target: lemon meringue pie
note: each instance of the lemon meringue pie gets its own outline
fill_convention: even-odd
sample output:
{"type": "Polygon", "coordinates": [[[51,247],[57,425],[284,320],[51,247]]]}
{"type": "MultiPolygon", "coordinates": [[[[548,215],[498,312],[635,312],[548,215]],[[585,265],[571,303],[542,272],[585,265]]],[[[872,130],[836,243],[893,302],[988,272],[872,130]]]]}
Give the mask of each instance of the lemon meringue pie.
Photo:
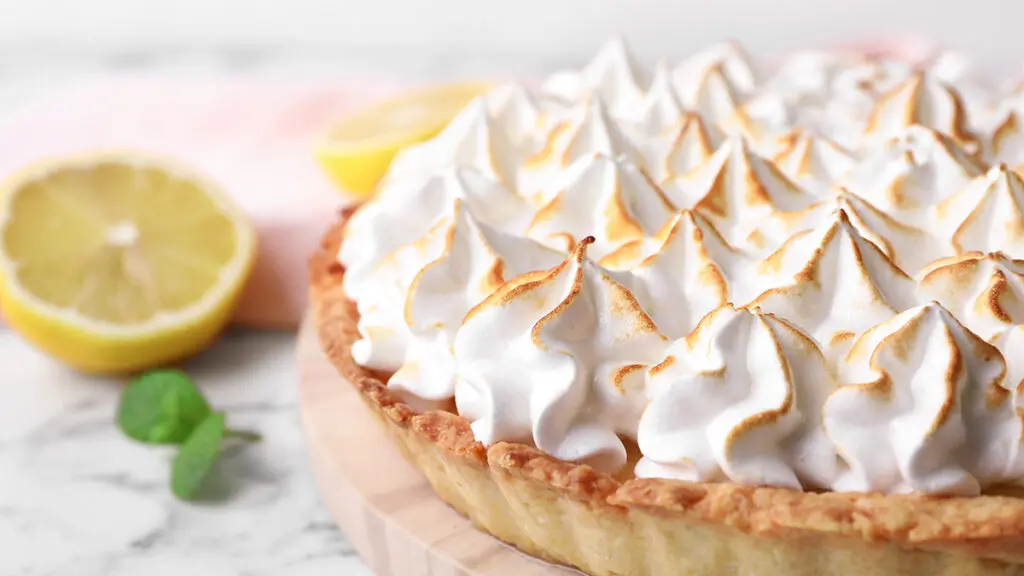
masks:
{"type": "Polygon", "coordinates": [[[405,456],[422,470],[440,497],[488,532],[528,553],[596,575],[1024,575],[1024,182],[1015,169],[1024,164],[1018,116],[1023,95],[999,92],[947,56],[921,64],[822,52],[801,52],[773,67],[754,60],[737,44],[719,44],[676,64],[647,69],[616,39],[582,70],[556,73],[536,88],[508,85],[477,98],[437,138],[399,153],[374,198],[340,218],[310,263],[315,316],[323,348],[342,376],[359,390],[405,456]]]}

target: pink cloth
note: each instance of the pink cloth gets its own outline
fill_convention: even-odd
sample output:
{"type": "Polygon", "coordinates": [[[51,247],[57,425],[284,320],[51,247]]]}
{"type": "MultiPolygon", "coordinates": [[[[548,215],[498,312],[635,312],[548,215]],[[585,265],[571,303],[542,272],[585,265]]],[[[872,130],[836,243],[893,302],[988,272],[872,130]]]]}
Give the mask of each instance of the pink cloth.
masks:
{"type": "Polygon", "coordinates": [[[395,89],[384,85],[301,86],[228,80],[197,83],[150,79],[118,79],[79,88],[42,103],[0,125],[0,177],[39,157],[100,149],[136,149],[167,155],[183,162],[219,182],[251,216],[259,233],[260,247],[255,271],[235,317],[238,323],[258,327],[295,327],[306,307],[305,260],[345,200],[316,166],[310,151],[313,139],[335,116],[395,89]]]}

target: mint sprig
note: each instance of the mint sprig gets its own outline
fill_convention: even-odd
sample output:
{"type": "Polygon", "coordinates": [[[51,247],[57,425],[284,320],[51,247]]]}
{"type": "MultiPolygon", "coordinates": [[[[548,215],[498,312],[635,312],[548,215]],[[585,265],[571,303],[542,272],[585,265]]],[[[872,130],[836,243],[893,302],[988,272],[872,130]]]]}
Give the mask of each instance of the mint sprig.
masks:
{"type": "Polygon", "coordinates": [[[206,399],[187,375],[180,370],[162,369],[143,374],[128,385],[123,392],[118,411],[118,424],[122,431],[131,438],[145,443],[164,444],[181,444],[212,412],[206,399]]]}
{"type": "Polygon", "coordinates": [[[212,414],[196,428],[181,447],[172,462],[171,475],[171,489],[173,494],[182,500],[190,500],[197,494],[219,456],[221,444],[225,434],[225,418],[222,412],[212,414]]]}
{"type": "Polygon", "coordinates": [[[130,383],[123,392],[117,414],[118,425],[127,436],[141,442],[153,444],[176,444],[181,445],[172,462],[171,475],[171,488],[174,495],[184,500],[190,500],[198,494],[221,453],[221,448],[227,437],[249,442],[259,441],[261,437],[257,432],[226,429],[224,412],[215,412],[190,377],[180,370],[161,369],[145,373],[130,383]]]}

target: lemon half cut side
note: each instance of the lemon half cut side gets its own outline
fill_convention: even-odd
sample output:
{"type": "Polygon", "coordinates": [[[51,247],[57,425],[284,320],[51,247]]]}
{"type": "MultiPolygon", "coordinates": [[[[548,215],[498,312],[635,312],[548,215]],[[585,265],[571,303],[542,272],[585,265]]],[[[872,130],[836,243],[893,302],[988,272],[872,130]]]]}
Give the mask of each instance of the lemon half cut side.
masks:
{"type": "Polygon", "coordinates": [[[490,89],[492,85],[482,82],[467,82],[426,87],[404,93],[398,96],[358,109],[336,120],[315,144],[314,155],[330,179],[344,191],[361,198],[369,195],[383,177],[396,153],[401,149],[426,140],[434,136],[475,98],[490,89]]]}
{"type": "Polygon", "coordinates": [[[106,152],[45,160],[19,171],[0,186],[0,309],[9,326],[42,351],[76,369],[94,373],[127,373],[170,363],[201,351],[220,333],[229,320],[255,262],[256,234],[247,217],[217,185],[171,160],[134,153],[106,152]]]}

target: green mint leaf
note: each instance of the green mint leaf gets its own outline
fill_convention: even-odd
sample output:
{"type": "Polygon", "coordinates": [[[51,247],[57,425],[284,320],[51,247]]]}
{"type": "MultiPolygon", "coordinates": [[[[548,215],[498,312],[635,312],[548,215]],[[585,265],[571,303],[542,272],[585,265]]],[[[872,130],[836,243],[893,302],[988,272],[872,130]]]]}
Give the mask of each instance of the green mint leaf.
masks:
{"type": "Polygon", "coordinates": [[[159,444],[179,444],[185,441],[200,424],[212,413],[209,404],[189,377],[179,370],[163,369],[148,372],[137,378],[126,387],[122,394],[117,417],[119,427],[127,436],[141,442],[159,444]]]}
{"type": "Polygon", "coordinates": [[[172,463],[171,476],[171,488],[174,495],[183,500],[190,500],[197,494],[219,456],[221,443],[225,433],[225,418],[222,412],[212,414],[198,426],[181,446],[172,463]]]}

